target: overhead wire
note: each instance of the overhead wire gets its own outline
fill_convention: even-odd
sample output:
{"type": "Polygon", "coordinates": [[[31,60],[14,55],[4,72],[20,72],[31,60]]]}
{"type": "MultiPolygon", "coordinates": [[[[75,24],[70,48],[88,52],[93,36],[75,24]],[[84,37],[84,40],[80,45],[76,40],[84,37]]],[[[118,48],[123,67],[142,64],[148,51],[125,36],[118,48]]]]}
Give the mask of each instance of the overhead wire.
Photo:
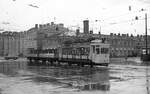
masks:
{"type": "MultiPolygon", "coordinates": [[[[95,22],[99,21],[102,22],[106,22],[107,23],[106,21],[116,18],[117,20],[117,18],[129,15],[136,13],[144,12],[148,10],[149,6],[144,7],[146,8],[142,8],[139,10],[134,11],[130,10],[129,11],[128,13],[123,14],[116,16],[106,18],[101,20],[97,19],[96,18],[95,22]]],[[[136,20],[132,19],[131,20],[127,20],[116,22],[112,22],[107,24],[112,25],[123,23],[128,22],[138,21],[135,19],[136,20]]],[[[144,20],[144,18],[142,19],[137,19],[140,20],[144,20]]],[[[130,5],[129,7],[131,7],[130,5]]],[[[149,17],[148,16],[148,18],[149,18],[149,17]]]]}
{"type": "MultiPolygon", "coordinates": [[[[128,11],[130,12],[126,13],[116,16],[109,17],[103,20],[107,20],[115,18],[124,16],[135,13],[139,12],[143,12],[148,10],[148,7],[150,10],[150,6],[146,6],[145,8],[142,8],[139,10],[132,11],[132,9],[128,11]]],[[[129,7],[131,7],[130,5],[129,7]]]]}

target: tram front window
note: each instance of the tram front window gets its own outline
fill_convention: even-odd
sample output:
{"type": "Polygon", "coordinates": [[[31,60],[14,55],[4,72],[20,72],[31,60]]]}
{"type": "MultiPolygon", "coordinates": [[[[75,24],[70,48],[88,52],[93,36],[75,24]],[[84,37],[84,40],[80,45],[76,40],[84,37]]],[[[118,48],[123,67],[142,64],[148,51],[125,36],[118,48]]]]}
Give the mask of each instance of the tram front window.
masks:
{"type": "Polygon", "coordinates": [[[104,54],[108,54],[109,50],[108,48],[101,48],[101,53],[104,54]]]}

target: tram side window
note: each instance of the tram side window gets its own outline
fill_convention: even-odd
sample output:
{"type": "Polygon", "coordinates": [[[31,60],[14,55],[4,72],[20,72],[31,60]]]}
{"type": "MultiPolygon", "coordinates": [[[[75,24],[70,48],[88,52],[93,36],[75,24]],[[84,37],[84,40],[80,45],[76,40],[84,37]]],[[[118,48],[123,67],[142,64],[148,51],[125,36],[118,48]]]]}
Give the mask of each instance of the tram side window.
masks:
{"type": "Polygon", "coordinates": [[[98,48],[96,48],[96,54],[100,54],[100,49],[98,48]]]}
{"type": "Polygon", "coordinates": [[[146,50],[142,50],[142,54],[146,54],[146,50]]]}
{"type": "Polygon", "coordinates": [[[92,49],[93,47],[93,53],[95,53],[95,46],[93,44],[92,49]]]}
{"type": "Polygon", "coordinates": [[[101,48],[101,54],[106,54],[110,51],[109,50],[108,48],[101,48]]]}

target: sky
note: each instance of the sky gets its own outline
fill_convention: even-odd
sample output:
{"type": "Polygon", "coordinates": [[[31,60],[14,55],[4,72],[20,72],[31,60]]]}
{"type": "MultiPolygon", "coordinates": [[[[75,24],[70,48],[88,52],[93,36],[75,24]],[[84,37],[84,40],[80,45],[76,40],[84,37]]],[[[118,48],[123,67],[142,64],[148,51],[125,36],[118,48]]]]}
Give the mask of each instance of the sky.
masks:
{"type": "Polygon", "coordinates": [[[80,27],[82,33],[83,27],[83,20],[84,20],[88,19],[90,23],[90,30],[94,30],[94,33],[98,33],[99,31],[104,34],[116,33],[127,34],[127,33],[136,35],[137,34],[144,34],[145,32],[145,21],[144,23],[145,13],[149,14],[148,15],[148,35],[150,32],[150,25],[149,27],[150,17],[150,1],[148,0],[0,0],[0,30],[21,31],[25,31],[31,28],[36,24],[44,24],[49,23],[53,21],[56,23],[64,23],[65,26],[71,29],[75,29],[78,27],[80,27]],[[138,20],[135,20],[136,15],[138,18],[138,20]],[[145,11],[141,11],[142,8],[145,11]]]}

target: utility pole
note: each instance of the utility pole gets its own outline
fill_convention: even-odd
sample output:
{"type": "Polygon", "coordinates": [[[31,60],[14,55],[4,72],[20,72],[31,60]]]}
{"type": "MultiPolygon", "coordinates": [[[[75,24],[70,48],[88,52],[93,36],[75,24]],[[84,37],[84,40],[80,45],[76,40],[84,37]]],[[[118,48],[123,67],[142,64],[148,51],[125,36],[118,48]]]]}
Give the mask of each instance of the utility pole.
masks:
{"type": "Polygon", "coordinates": [[[147,65],[146,70],[146,86],[147,94],[150,94],[149,87],[150,84],[149,81],[148,71],[149,73],[148,69],[149,67],[147,65]]]}
{"type": "MultiPolygon", "coordinates": [[[[145,38],[146,42],[145,40],[146,44],[146,55],[148,55],[147,40],[147,13],[145,13],[145,35],[146,33],[145,38]]],[[[150,94],[149,87],[149,82],[148,71],[148,67],[147,65],[146,72],[146,76],[147,80],[146,78],[147,87],[146,85],[147,93],[148,94],[150,94]]]]}
{"type": "Polygon", "coordinates": [[[147,13],[145,13],[145,37],[146,49],[146,55],[148,55],[147,46],[147,13]]]}

